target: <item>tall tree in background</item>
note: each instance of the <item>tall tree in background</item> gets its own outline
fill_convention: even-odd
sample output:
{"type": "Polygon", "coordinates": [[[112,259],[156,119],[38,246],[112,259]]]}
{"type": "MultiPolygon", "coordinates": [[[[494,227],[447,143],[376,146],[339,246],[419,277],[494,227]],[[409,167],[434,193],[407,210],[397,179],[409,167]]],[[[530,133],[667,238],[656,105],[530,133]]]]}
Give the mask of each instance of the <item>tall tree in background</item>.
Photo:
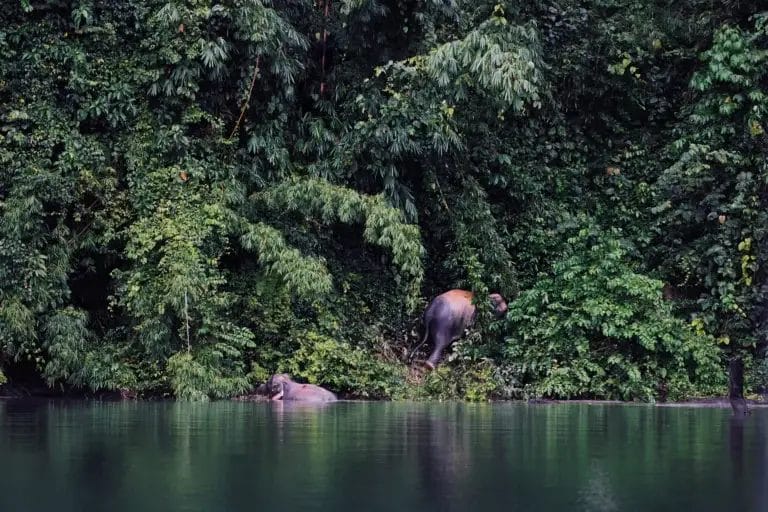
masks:
{"type": "MultiPolygon", "coordinates": [[[[654,210],[660,214],[658,232],[664,248],[663,267],[677,280],[675,284],[692,289],[690,296],[696,300],[696,328],[715,334],[737,362],[744,356],[744,350],[762,352],[766,344],[766,304],[768,289],[766,278],[766,260],[768,252],[768,139],[764,127],[768,110],[766,63],[768,58],[765,16],[755,18],[754,27],[743,29],[729,24],[719,29],[710,48],[701,54],[703,68],[694,74],[690,84],[697,97],[683,112],[683,120],[676,130],[677,138],[669,151],[678,159],[660,175],[657,185],[664,201],[654,210]]],[[[733,375],[736,387],[741,388],[740,376],[733,375]]]]}

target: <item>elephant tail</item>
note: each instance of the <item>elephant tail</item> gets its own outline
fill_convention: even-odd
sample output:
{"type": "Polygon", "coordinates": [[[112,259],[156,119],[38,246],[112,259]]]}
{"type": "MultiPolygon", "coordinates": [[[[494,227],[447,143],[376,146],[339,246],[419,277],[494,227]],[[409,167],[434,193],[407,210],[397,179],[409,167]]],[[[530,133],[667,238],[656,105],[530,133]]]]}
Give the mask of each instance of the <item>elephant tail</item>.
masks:
{"type": "Polygon", "coordinates": [[[425,314],[424,325],[424,335],[422,339],[411,351],[408,357],[408,361],[411,361],[417,350],[428,340],[429,336],[429,322],[425,314]]]}

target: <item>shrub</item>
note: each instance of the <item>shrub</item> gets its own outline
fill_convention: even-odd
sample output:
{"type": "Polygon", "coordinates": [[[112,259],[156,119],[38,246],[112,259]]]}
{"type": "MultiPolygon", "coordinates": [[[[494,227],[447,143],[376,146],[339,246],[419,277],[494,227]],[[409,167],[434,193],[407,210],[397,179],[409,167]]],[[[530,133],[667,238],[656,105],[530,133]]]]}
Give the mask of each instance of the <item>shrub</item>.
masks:
{"type": "Polygon", "coordinates": [[[220,369],[221,367],[209,359],[216,358],[216,354],[210,353],[196,354],[196,358],[192,353],[181,352],[169,357],[167,370],[175,396],[183,400],[206,401],[210,398],[223,398],[233,396],[245,392],[250,386],[246,378],[237,374],[230,375],[220,369]]]}
{"type": "Polygon", "coordinates": [[[695,333],[692,328],[673,316],[670,304],[661,298],[662,283],[635,271],[627,259],[627,251],[618,240],[591,229],[584,229],[568,241],[572,248],[552,268],[551,276],[543,276],[534,287],[523,293],[511,304],[507,320],[510,335],[506,338],[505,357],[528,394],[550,397],[654,400],[667,397],[674,399],[698,393],[713,393],[724,385],[717,347],[712,337],[701,332],[695,333]]]}
{"type": "Polygon", "coordinates": [[[382,361],[374,354],[359,347],[353,347],[347,343],[313,331],[307,331],[299,342],[299,347],[290,358],[279,363],[279,371],[289,373],[294,377],[306,379],[310,382],[326,386],[336,392],[353,397],[378,398],[390,398],[402,393],[405,377],[403,367],[382,361]]]}

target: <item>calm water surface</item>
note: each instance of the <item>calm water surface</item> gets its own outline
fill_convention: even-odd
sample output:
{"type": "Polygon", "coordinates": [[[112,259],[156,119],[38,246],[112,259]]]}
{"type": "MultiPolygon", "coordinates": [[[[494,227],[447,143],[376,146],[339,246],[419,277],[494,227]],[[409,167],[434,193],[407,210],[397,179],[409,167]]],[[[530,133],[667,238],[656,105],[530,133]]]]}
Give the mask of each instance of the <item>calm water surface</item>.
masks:
{"type": "Polygon", "coordinates": [[[768,410],[757,410],[744,421],[735,422],[726,409],[657,408],[652,406],[483,404],[337,403],[323,407],[270,403],[223,403],[203,404],[155,403],[41,402],[0,400],[0,512],[79,511],[149,512],[154,511],[538,511],[559,510],[614,511],[768,511],[768,410]]]}

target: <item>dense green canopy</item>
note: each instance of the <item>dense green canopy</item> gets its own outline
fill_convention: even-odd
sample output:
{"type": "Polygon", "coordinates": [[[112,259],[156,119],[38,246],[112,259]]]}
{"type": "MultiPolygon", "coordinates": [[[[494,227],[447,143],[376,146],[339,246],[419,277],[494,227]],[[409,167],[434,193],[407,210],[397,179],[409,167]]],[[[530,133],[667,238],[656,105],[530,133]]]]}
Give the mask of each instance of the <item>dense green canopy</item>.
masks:
{"type": "Polygon", "coordinates": [[[752,3],[731,1],[555,0],[496,2],[453,0],[12,0],[0,13],[0,381],[41,376],[49,386],[172,394],[194,400],[246,393],[273,371],[285,371],[352,396],[469,398],[536,396],[658,399],[725,393],[727,358],[744,358],[751,390],[768,381],[762,359],[768,320],[768,134],[768,19],[752,3]],[[435,372],[421,379],[408,370],[408,353],[420,336],[419,314],[430,297],[452,287],[501,292],[511,303],[506,320],[494,323],[488,311],[435,372]]]}

